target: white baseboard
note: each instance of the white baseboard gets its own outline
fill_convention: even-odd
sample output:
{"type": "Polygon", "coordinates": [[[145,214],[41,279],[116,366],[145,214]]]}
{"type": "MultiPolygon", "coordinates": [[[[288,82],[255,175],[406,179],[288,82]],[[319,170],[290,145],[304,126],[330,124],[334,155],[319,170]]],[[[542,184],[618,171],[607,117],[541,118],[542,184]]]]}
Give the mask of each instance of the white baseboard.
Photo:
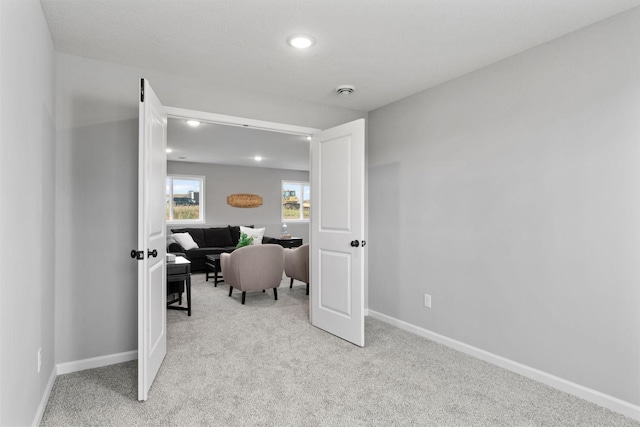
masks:
{"type": "Polygon", "coordinates": [[[383,321],[399,328],[431,340],[519,374],[601,406],[636,420],[640,421],[640,406],[622,400],[542,371],[505,358],[414,325],[367,308],[366,314],[376,319],[383,321]]]}
{"type": "Polygon", "coordinates": [[[53,368],[45,389],[33,421],[31,426],[39,426],[41,422],[54,384],[57,373],[57,369],[55,365],[53,368]]]}
{"type": "Polygon", "coordinates": [[[62,363],[57,365],[57,374],[59,375],[90,369],[121,363],[137,359],[137,351],[129,351],[120,353],[97,357],[75,361],[62,363]]]}

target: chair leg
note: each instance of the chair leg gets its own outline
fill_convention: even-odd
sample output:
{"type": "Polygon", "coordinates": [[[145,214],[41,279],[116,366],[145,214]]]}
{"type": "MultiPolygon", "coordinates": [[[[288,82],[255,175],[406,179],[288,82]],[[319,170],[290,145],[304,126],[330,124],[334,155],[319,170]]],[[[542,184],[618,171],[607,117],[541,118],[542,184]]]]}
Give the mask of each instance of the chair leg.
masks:
{"type": "Polygon", "coordinates": [[[290,280],[290,289],[292,288],[294,280],[292,277],[290,280]]]}
{"type": "Polygon", "coordinates": [[[273,288],[274,294],[275,301],[276,300],[278,300],[277,293],[277,288],[273,288]]]}
{"type": "Polygon", "coordinates": [[[242,294],[242,302],[243,306],[245,304],[246,292],[247,291],[243,291],[242,294]]]}
{"type": "Polygon", "coordinates": [[[233,288],[234,287],[230,286],[229,293],[229,297],[233,296],[232,295],[233,288]]]}
{"type": "Polygon", "coordinates": [[[307,283],[306,286],[306,295],[309,295],[309,283],[307,283]]]}

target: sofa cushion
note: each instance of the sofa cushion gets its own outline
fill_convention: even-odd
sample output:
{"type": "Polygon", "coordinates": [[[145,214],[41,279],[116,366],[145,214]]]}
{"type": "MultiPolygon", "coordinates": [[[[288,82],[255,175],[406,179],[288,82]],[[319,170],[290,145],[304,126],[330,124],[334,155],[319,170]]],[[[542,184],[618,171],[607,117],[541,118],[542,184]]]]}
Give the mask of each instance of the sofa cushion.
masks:
{"type": "Polygon", "coordinates": [[[207,255],[218,254],[225,252],[230,252],[234,250],[234,247],[209,247],[207,248],[198,248],[186,251],[184,252],[190,260],[194,259],[203,258],[207,255]]]}
{"type": "Polygon", "coordinates": [[[217,228],[210,228],[204,229],[204,239],[206,244],[205,247],[222,247],[233,246],[233,243],[229,227],[221,227],[217,228]]]}
{"type": "Polygon", "coordinates": [[[180,253],[184,250],[177,242],[173,242],[168,245],[167,252],[172,253],[180,253]]]}
{"type": "Polygon", "coordinates": [[[177,243],[178,242],[181,245],[184,250],[189,250],[194,249],[199,247],[199,245],[197,244],[189,233],[174,233],[173,237],[177,243]]]}
{"type": "Polygon", "coordinates": [[[232,252],[236,247],[229,247],[227,248],[203,248],[193,249],[189,251],[184,251],[185,256],[191,261],[191,273],[202,272],[206,271],[206,255],[219,254],[225,252],[232,252]]]}
{"type": "Polygon", "coordinates": [[[195,242],[199,247],[205,247],[206,245],[203,230],[202,228],[184,228],[182,229],[172,229],[171,231],[174,233],[189,233],[195,242]]]}

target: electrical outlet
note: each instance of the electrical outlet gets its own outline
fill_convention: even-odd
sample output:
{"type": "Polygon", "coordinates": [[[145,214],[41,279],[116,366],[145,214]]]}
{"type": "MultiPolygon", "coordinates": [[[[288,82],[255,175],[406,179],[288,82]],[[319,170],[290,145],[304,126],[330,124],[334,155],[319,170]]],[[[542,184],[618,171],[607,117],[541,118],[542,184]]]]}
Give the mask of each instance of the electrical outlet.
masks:
{"type": "Polygon", "coordinates": [[[427,294],[424,294],[424,306],[428,308],[431,308],[431,295],[427,294]]]}
{"type": "Polygon", "coordinates": [[[37,354],[37,372],[39,373],[41,369],[42,357],[42,350],[40,347],[37,354]]]}

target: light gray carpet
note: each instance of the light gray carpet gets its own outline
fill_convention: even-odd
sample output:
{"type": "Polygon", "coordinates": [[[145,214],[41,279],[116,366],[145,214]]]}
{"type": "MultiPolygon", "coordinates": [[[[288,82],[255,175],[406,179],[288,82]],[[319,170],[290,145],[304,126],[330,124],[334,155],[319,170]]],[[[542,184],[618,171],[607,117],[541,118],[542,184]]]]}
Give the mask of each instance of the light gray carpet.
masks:
{"type": "Polygon", "coordinates": [[[304,285],[297,282],[291,291],[285,281],[279,291],[279,300],[274,302],[272,293],[248,293],[245,307],[241,305],[239,292],[229,299],[227,284],[216,288],[201,275],[193,275],[193,316],[187,317],[186,312],[168,311],[168,353],[152,388],[147,402],[136,401],[136,361],[59,376],[56,381],[42,422],[44,426],[134,425],[165,426],[385,426],[408,425],[444,426],[640,426],[632,420],[562,392],[370,318],[366,320],[366,348],[359,348],[313,327],[308,320],[308,301],[304,285]]]}

